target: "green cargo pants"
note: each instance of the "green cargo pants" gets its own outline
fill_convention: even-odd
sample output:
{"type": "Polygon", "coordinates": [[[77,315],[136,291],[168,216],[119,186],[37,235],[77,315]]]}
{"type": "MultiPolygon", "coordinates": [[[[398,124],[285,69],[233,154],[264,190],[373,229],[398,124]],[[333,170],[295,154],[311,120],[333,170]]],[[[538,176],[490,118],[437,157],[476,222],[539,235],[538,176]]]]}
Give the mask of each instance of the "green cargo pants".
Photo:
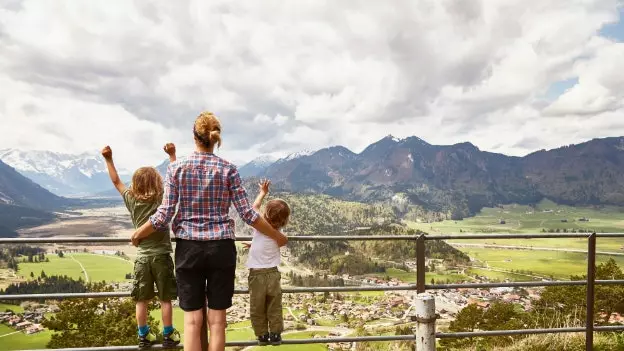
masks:
{"type": "Polygon", "coordinates": [[[269,332],[276,333],[282,333],[284,328],[283,324],[282,307],[282,297],[280,281],[281,279],[281,274],[275,266],[274,268],[258,269],[250,269],[248,283],[250,294],[250,315],[252,326],[256,336],[262,336],[269,332]]]}

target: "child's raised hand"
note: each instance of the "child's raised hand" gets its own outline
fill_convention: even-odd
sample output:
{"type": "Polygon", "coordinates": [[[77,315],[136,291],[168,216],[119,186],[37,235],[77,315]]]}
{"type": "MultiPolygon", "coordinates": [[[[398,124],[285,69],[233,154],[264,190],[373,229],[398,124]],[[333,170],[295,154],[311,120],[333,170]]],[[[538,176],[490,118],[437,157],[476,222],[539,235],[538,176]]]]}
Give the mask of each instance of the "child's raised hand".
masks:
{"type": "Polygon", "coordinates": [[[107,146],[102,149],[101,153],[104,158],[108,160],[111,159],[112,159],[112,148],[111,150],[110,146],[107,146]]]}
{"type": "Polygon", "coordinates": [[[264,179],[260,181],[258,185],[261,193],[266,194],[270,193],[269,192],[269,188],[271,183],[270,180],[264,179]]]}
{"type": "Polygon", "coordinates": [[[167,143],[163,148],[166,154],[171,155],[176,153],[176,149],[175,144],[171,143],[167,143]]]}

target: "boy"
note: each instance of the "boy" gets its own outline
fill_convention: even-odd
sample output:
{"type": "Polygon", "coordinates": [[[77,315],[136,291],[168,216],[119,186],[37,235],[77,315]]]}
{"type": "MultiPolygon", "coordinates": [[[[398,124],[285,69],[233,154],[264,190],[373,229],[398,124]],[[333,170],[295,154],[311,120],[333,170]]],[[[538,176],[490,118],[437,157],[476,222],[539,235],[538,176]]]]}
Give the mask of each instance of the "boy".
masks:
{"type": "MultiPolygon", "coordinates": [[[[157,295],[154,290],[154,284],[156,284],[162,312],[163,330],[163,338],[162,343],[164,348],[172,348],[180,343],[180,333],[172,326],[172,307],[171,300],[177,299],[177,293],[173,262],[171,258],[172,248],[169,231],[159,231],[140,241],[134,268],[134,276],[133,289],[131,295],[136,302],[136,316],[138,327],[139,348],[146,348],[156,343],[157,338],[147,324],[147,302],[157,295]]],[[[141,167],[133,174],[131,187],[127,188],[120,179],[114,164],[111,147],[106,146],[102,151],[112,183],[122,196],[136,229],[146,222],[162,202],[163,190],[163,180],[154,167],[141,167]]],[[[175,145],[167,144],[164,149],[170,156],[170,162],[175,161],[175,145]]]]}
{"type": "MultiPolygon", "coordinates": [[[[263,346],[268,344],[275,345],[281,345],[281,334],[283,330],[282,301],[280,280],[281,276],[278,267],[281,258],[280,249],[276,241],[254,229],[251,245],[245,245],[249,250],[247,265],[249,272],[248,284],[250,292],[250,313],[252,325],[259,344],[263,346]]],[[[286,202],[280,199],[273,199],[266,204],[263,216],[275,229],[280,230],[289,222],[290,208],[286,202]]],[[[258,213],[264,198],[269,192],[270,181],[264,180],[259,184],[260,192],[252,206],[258,213]]]]}

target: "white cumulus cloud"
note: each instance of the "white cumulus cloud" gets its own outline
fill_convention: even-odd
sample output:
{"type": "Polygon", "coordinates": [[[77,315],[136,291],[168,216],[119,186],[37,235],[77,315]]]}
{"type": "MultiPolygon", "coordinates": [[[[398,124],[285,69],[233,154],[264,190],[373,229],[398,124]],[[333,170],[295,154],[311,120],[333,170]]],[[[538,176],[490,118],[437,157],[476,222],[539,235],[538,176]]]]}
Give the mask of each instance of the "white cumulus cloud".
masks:
{"type": "Polygon", "coordinates": [[[107,1],[4,1],[0,5],[0,148],[45,149],[67,152],[96,151],[107,143],[118,149],[123,167],[159,162],[163,157],[160,146],[169,141],[176,142],[183,153],[192,150],[192,123],[199,111],[210,110],[222,118],[224,144],[219,153],[239,163],[263,154],[280,156],[303,149],[313,149],[340,144],[357,152],[370,143],[390,133],[400,137],[415,135],[433,143],[473,142],[483,150],[519,154],[604,136],[624,135],[624,54],[623,43],[599,35],[601,27],[618,21],[622,3],[615,0],[571,1],[565,0],[422,0],[329,2],[325,1],[107,1]],[[551,98],[544,97],[554,83],[575,78],[579,82],[551,98]]]}

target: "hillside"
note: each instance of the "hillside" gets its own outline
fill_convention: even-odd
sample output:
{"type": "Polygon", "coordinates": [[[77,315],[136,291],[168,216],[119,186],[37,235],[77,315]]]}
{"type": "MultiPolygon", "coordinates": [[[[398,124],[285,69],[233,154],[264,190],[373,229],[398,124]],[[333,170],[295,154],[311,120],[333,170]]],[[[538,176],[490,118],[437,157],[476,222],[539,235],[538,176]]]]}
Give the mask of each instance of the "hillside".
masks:
{"type": "Polygon", "coordinates": [[[470,143],[461,143],[453,145],[432,145],[416,137],[400,139],[389,136],[369,146],[358,154],[340,146],[326,148],[316,152],[280,160],[270,165],[259,177],[269,177],[277,189],[288,192],[326,194],[349,200],[372,202],[396,200],[398,196],[410,204],[449,214],[453,218],[462,218],[475,213],[483,207],[506,203],[532,204],[546,197],[558,203],[574,205],[624,205],[624,138],[595,139],[584,143],[531,154],[524,157],[514,157],[482,151],[470,143]]]}
{"type": "Polygon", "coordinates": [[[0,161],[0,204],[27,207],[42,210],[51,210],[61,208],[70,202],[66,199],[55,195],[21,174],[11,167],[0,161]]]}

